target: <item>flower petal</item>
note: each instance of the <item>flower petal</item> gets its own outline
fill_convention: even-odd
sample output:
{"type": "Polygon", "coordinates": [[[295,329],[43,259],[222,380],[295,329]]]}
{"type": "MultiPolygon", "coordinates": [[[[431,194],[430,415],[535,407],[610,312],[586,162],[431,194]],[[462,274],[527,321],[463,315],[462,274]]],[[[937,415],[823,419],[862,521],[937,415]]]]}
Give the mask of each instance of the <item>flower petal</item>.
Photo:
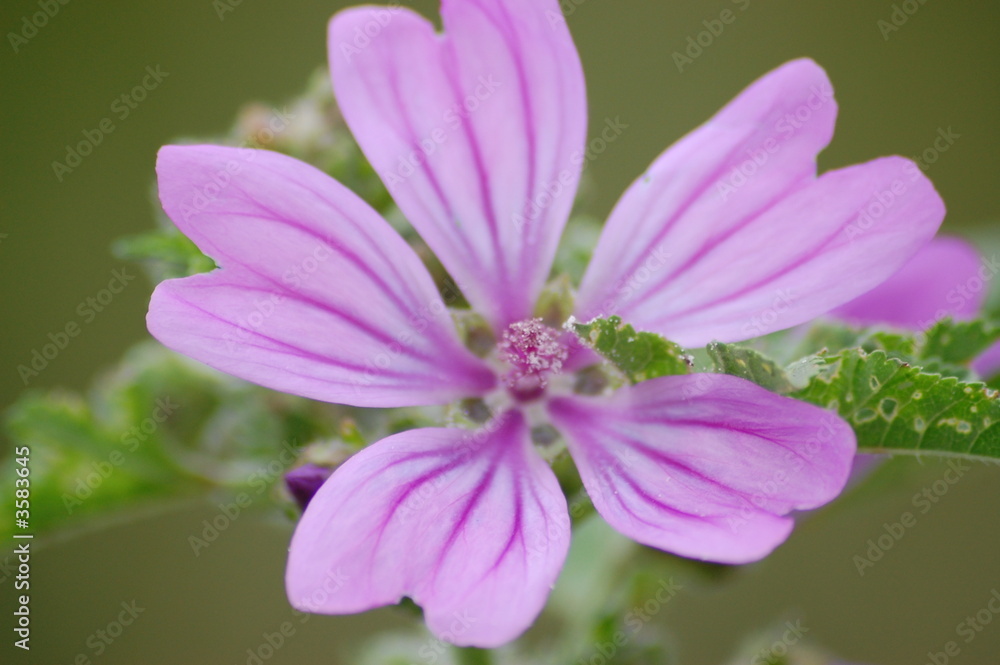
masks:
{"type": "Polygon", "coordinates": [[[500,329],[529,316],[548,273],[578,185],[586,133],[586,99],[581,64],[556,0],[443,0],[442,11],[445,34],[437,35],[431,23],[408,9],[361,7],[339,12],[330,24],[329,55],[335,93],[349,127],[404,213],[444,264],[475,308],[500,329]]]}
{"type": "Polygon", "coordinates": [[[284,485],[301,510],[305,510],[318,490],[332,474],[333,469],[312,464],[307,464],[290,471],[284,475],[284,485]]]}
{"type": "Polygon", "coordinates": [[[1000,374],[1000,342],[994,344],[985,351],[971,363],[973,369],[982,378],[991,380],[1000,374]]]}
{"type": "Polygon", "coordinates": [[[611,215],[581,286],[577,316],[584,320],[614,313],[641,329],[658,332],[684,345],[699,346],[713,340],[733,343],[805,322],[872,289],[900,268],[936,231],[944,216],[943,202],[915,164],[901,158],[886,158],[815,177],[815,157],[831,138],[836,111],[832,88],[823,70],[807,59],[790,62],[752,85],[711,120],[666,151],[626,193],[611,215]]]}
{"type": "Polygon", "coordinates": [[[157,166],[161,203],[176,225],[223,268],[214,272],[161,283],[152,296],[147,322],[150,332],[167,346],[222,371],[274,389],[325,401],[363,406],[391,407],[442,403],[488,390],[495,380],[490,370],[463,346],[431,278],[412,249],[375,211],[325,174],[292,158],[266,151],[204,146],[167,146],[160,151],[157,166]]]}
{"type": "Polygon", "coordinates": [[[549,408],[554,423],[567,437],[569,448],[596,509],[616,529],[639,542],[689,557],[725,563],[744,563],[760,559],[785,540],[793,526],[789,511],[815,508],[833,499],[846,484],[856,447],[853,430],[836,415],[810,405],[769,392],[745,380],[730,376],[701,374],[659,378],[623,389],[610,398],[564,398],[551,401],[549,408]]]}
{"type": "Polygon", "coordinates": [[[459,645],[494,647],[514,639],[530,625],[541,610],[569,549],[570,528],[566,503],[552,470],[533,450],[521,414],[510,411],[488,430],[424,429],[393,435],[358,453],[335,472],[310,503],[297,528],[291,544],[286,584],[291,605],[305,611],[332,614],[353,613],[395,603],[407,595],[423,607],[429,628],[440,638],[459,645]]]}
{"type": "Polygon", "coordinates": [[[947,317],[963,320],[977,315],[986,297],[985,283],[980,273],[983,268],[982,260],[976,248],[960,238],[938,237],[929,242],[901,269],[885,282],[862,296],[833,311],[831,315],[853,324],[862,326],[884,324],[915,330],[925,329],[947,317]]]}

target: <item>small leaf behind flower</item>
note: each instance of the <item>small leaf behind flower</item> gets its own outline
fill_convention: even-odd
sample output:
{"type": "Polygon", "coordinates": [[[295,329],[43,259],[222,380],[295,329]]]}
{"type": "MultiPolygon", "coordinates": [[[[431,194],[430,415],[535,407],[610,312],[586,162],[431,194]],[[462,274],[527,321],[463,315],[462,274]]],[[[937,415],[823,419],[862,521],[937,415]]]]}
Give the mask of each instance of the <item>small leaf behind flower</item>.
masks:
{"type": "Polygon", "coordinates": [[[980,320],[961,322],[946,320],[937,323],[926,332],[923,340],[921,356],[925,358],[936,358],[946,363],[960,364],[969,362],[982,353],[1000,339],[1000,328],[988,320],[980,320]]]}
{"type": "Polygon", "coordinates": [[[876,329],[857,329],[824,323],[814,325],[803,342],[810,352],[823,347],[833,354],[849,348],[860,347],[869,352],[884,350],[890,355],[921,366],[935,365],[935,371],[941,369],[959,375],[960,367],[970,362],[1000,340],[1000,327],[991,320],[958,321],[943,319],[923,332],[905,331],[888,331],[876,329]]]}
{"type": "Polygon", "coordinates": [[[157,230],[119,239],[114,245],[113,250],[116,256],[121,259],[138,263],[144,268],[154,282],[212,271],[217,267],[214,261],[202,253],[193,242],[172,226],[163,223],[157,230]]]}
{"type": "Polygon", "coordinates": [[[715,342],[707,347],[708,352],[719,372],[743,378],[753,382],[775,393],[786,394],[794,391],[796,387],[792,382],[786,372],[774,361],[752,349],[715,342]]]}
{"type": "Polygon", "coordinates": [[[629,324],[624,324],[620,317],[614,316],[605,319],[597,319],[585,324],[572,322],[572,329],[584,343],[616,366],[633,384],[665,376],[687,374],[692,373],[692,363],[680,346],[654,333],[638,332],[629,324]]]}

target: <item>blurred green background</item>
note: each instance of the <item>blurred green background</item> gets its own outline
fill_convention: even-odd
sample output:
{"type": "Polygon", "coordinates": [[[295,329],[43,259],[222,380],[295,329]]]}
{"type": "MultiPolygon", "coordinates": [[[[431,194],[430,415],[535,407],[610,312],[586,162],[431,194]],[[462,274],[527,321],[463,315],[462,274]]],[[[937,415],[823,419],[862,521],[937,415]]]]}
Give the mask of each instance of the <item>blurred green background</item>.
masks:
{"type": "MultiPolygon", "coordinates": [[[[15,52],[8,35],[0,49],[3,137],[0,257],[6,288],[0,291],[5,333],[0,350],[0,405],[8,406],[25,387],[16,369],[70,321],[78,321],[78,305],[101,290],[123,264],[108,252],[113,239],[152,228],[153,163],[158,147],[180,136],[218,135],[229,128],[240,106],[254,99],[277,105],[300,92],[314,69],[325,62],[325,23],[345,2],[243,0],[220,18],[211,0],[173,0],[168,3],[70,0],[15,52]],[[51,164],[109,116],[116,129],[59,182],[51,164]],[[169,75],[123,120],[111,109],[115,99],[141,82],[148,65],[169,75]]],[[[608,117],[630,126],[589,168],[595,191],[594,211],[605,215],[621,192],[661,150],[704,120],[752,80],[787,60],[808,55],[828,69],[841,110],[835,143],[821,157],[821,169],[834,168],[888,154],[916,156],[931,148],[941,129],[961,136],[927,171],[949,205],[945,230],[976,237],[999,218],[1000,120],[1000,3],[933,0],[900,2],[917,11],[897,30],[885,34],[878,21],[891,21],[891,1],[677,0],[667,3],[632,0],[563,0],[587,73],[592,127],[598,131],[608,117]],[[738,17],[681,72],[673,59],[726,8],[738,17]]],[[[729,656],[745,632],[766,627],[784,612],[796,611],[815,638],[855,661],[897,665],[920,663],[954,637],[956,624],[983,607],[1000,581],[1000,469],[978,469],[966,476],[879,565],[860,578],[851,559],[912,505],[908,491],[841,507],[806,523],[773,558],[740,574],[716,594],[685,593],[644,630],[676,630],[684,663],[711,665],[729,656]]],[[[38,543],[32,572],[34,623],[31,660],[11,660],[11,579],[3,580],[2,662],[72,663],[93,632],[117,616],[120,602],[135,600],[147,611],[93,663],[239,663],[289,616],[282,588],[284,556],[291,525],[286,521],[243,519],[201,557],[193,557],[186,538],[216,509],[209,501],[170,507],[132,522],[38,543]]],[[[30,384],[30,388],[83,388],[94,373],[116,360],[127,346],[146,337],[143,316],[151,287],[140,274],[30,384]]],[[[349,646],[374,626],[404,623],[392,610],[363,617],[311,619],[269,663],[348,663],[349,646]]],[[[1000,651],[1000,617],[961,650],[954,663],[996,665],[1000,651]]],[[[36,0],[4,0],[0,15],[3,33],[22,31],[24,17],[40,11],[36,0]]],[[[944,468],[928,463],[924,483],[940,478],[944,468]]],[[[412,2],[413,7],[433,16],[436,2],[412,2]]]]}

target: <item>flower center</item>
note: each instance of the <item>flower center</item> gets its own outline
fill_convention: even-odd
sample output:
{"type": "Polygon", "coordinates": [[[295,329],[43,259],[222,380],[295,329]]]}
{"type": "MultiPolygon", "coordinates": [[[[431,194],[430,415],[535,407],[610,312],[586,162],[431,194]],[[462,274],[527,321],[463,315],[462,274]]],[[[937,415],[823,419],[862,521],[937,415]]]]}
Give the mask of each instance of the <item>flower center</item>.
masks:
{"type": "Polygon", "coordinates": [[[504,333],[498,347],[500,357],[511,368],[503,377],[510,391],[517,399],[525,401],[537,398],[543,394],[548,382],[548,375],[559,373],[568,355],[568,349],[560,340],[561,333],[543,324],[541,318],[520,321],[510,325],[504,333]]]}

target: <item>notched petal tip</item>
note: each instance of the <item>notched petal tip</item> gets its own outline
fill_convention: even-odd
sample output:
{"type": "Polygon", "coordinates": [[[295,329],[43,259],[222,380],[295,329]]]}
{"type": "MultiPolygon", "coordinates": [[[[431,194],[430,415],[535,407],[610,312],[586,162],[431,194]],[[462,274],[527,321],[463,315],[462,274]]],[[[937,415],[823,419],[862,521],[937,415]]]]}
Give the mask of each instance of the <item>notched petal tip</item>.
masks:
{"type": "Polygon", "coordinates": [[[151,333],[166,345],[215,368],[268,387],[315,399],[358,406],[389,407],[439,404],[484,393],[495,384],[494,372],[465,348],[429,274],[412,248],[366,203],[320,170],[287,156],[268,151],[207,146],[169,146],[161,150],[158,162],[160,196],[165,212],[185,234],[224,268],[208,273],[162,283],[154,292],[147,321],[151,333]]]}
{"type": "MultiPolygon", "coordinates": [[[[721,330],[714,311],[710,316],[704,310],[727,310],[726,296],[737,293],[750,281],[730,265],[735,251],[773,259],[785,257],[794,246],[764,246],[775,225],[767,213],[816,179],[816,157],[831,141],[838,109],[831,84],[823,69],[808,59],[789,62],[754,82],[701,127],[688,134],[656,159],[646,174],[626,191],[610,217],[581,286],[576,313],[583,320],[598,314],[618,314],[640,328],[655,331],[690,346],[699,346],[713,339],[730,339],[733,332],[721,330]],[[623,293],[617,284],[636,285],[623,293]],[[696,309],[699,317],[688,317],[696,309]]],[[[768,309],[753,301],[736,316],[742,326],[755,314],[768,309]]],[[[786,223],[803,227],[800,214],[786,223]]],[[[780,287],[765,289],[771,302],[780,287]]],[[[823,229],[816,228],[813,235],[819,238],[823,229]]]]}
{"type": "Polygon", "coordinates": [[[541,610],[568,551],[570,528],[565,499],[549,466],[533,452],[522,416],[512,411],[478,432],[443,429],[413,430],[392,436],[363,450],[342,465],[318,492],[298,525],[290,547],[286,585],[291,604],[306,611],[330,614],[352,613],[395,603],[406,595],[423,607],[429,629],[439,638],[458,645],[492,648],[514,639],[530,625],[541,610]]]}
{"type": "Polygon", "coordinates": [[[329,58],[334,90],[348,126],[402,211],[462,287],[471,304],[500,332],[509,324],[528,317],[548,275],[578,185],[587,130],[585,85],[579,58],[565,24],[551,25],[547,14],[560,11],[556,0],[468,1],[442,3],[443,34],[436,32],[432,23],[408,10],[378,10],[368,7],[341,12],[330,22],[329,58]]]}

